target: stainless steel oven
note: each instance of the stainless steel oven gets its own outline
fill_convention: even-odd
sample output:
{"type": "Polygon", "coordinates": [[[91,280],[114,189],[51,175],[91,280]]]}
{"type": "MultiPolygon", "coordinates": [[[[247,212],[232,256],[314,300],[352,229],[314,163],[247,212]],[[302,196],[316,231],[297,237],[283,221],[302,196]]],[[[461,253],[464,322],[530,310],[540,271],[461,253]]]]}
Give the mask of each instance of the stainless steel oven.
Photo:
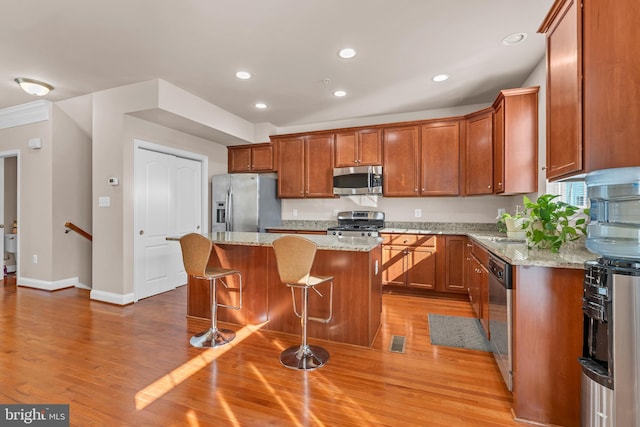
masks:
{"type": "Polygon", "coordinates": [[[489,324],[490,342],[492,351],[508,390],[511,391],[513,383],[512,373],[513,369],[512,356],[512,266],[503,260],[490,253],[489,258],[489,324]]]}

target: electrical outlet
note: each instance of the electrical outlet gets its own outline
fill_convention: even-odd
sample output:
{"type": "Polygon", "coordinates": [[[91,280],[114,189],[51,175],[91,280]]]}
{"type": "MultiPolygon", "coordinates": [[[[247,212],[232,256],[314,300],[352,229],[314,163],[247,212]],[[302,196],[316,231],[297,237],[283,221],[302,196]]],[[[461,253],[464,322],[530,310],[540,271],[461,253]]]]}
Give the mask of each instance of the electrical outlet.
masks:
{"type": "Polygon", "coordinates": [[[33,264],[37,264],[38,262],[38,258],[37,254],[33,254],[32,257],[32,262],[33,264]]]}
{"type": "Polygon", "coordinates": [[[499,217],[505,213],[505,208],[499,208],[498,211],[497,216],[499,217]]]}
{"type": "Polygon", "coordinates": [[[414,214],[415,218],[420,218],[422,216],[422,212],[421,209],[415,209],[414,214]]]}
{"type": "Polygon", "coordinates": [[[335,208],[337,209],[333,209],[333,216],[336,217],[337,217],[338,213],[339,213],[339,209],[335,208]]]}
{"type": "Polygon", "coordinates": [[[299,216],[298,215],[298,211],[297,209],[293,209],[292,211],[292,215],[295,217],[299,216]]]}

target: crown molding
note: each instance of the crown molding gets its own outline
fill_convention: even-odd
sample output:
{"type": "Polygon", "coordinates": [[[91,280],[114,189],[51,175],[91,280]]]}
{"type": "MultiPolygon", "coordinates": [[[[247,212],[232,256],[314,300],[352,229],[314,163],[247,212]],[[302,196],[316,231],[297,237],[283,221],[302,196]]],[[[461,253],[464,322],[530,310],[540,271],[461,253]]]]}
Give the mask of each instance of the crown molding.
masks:
{"type": "Polygon", "coordinates": [[[0,110],[0,129],[4,129],[43,121],[50,120],[51,102],[47,100],[39,100],[37,101],[6,108],[0,110]]]}

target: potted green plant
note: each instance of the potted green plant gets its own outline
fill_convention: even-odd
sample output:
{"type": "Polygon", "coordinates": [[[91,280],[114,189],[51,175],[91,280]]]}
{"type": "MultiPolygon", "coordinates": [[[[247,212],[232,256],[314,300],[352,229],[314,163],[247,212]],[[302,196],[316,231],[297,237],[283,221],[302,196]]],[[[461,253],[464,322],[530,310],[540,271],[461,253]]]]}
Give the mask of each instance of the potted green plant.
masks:
{"type": "Polygon", "coordinates": [[[530,226],[526,231],[526,238],[529,248],[549,249],[553,252],[559,252],[561,246],[566,242],[576,240],[587,234],[586,225],[589,209],[581,209],[568,203],[556,200],[560,195],[543,194],[534,202],[526,196],[523,197],[525,212],[530,219],[530,226]]]}
{"type": "Polygon", "coordinates": [[[526,235],[526,230],[530,224],[530,219],[525,213],[521,211],[519,206],[517,206],[515,214],[512,214],[505,212],[498,216],[498,231],[505,232],[509,238],[520,239],[525,239],[526,235]]]}

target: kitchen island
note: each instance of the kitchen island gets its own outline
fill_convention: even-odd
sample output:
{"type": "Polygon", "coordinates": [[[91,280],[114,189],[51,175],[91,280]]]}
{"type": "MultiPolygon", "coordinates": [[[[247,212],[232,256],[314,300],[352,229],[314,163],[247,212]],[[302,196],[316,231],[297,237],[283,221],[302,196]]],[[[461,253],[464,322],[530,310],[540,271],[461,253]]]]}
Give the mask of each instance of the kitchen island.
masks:
{"type": "MultiPolygon", "coordinates": [[[[355,238],[305,234],[301,235],[315,242],[318,248],[311,274],[334,277],[333,319],[327,324],[308,322],[308,337],[329,340],[371,347],[379,328],[382,307],[381,256],[381,238],[355,238]]],[[[301,331],[300,321],[293,312],[290,289],[280,281],[272,245],[273,241],[284,235],[276,233],[220,232],[206,235],[213,241],[214,246],[209,262],[210,266],[218,266],[238,269],[242,273],[244,292],[242,310],[222,309],[218,310],[218,321],[242,325],[265,323],[263,329],[274,330],[299,335],[301,331]]],[[[210,319],[211,296],[207,281],[188,278],[187,316],[210,319]]],[[[322,299],[314,292],[309,292],[309,312],[311,316],[323,317],[328,314],[329,293],[327,285],[317,289],[326,296],[322,299]]],[[[225,292],[223,285],[219,287],[219,302],[233,303],[234,294],[225,292]]],[[[236,279],[232,279],[229,286],[237,286],[236,279]]]]}

